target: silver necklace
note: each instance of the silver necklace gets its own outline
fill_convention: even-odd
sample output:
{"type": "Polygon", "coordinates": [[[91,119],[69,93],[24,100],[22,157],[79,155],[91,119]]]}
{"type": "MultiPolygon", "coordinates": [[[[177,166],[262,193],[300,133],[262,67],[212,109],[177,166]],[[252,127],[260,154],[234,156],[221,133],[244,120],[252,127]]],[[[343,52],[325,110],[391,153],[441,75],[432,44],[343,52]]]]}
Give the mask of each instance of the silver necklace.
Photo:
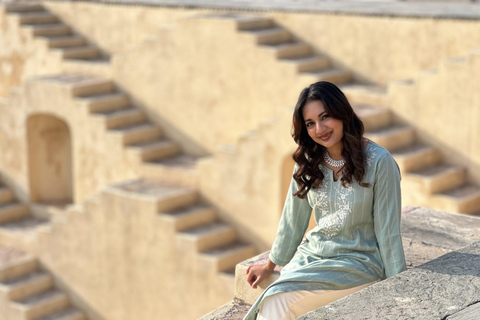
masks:
{"type": "Polygon", "coordinates": [[[324,155],[324,159],[327,164],[333,167],[338,168],[343,167],[345,164],[345,160],[343,159],[339,160],[335,160],[331,158],[328,152],[328,151],[325,150],[324,155]]]}

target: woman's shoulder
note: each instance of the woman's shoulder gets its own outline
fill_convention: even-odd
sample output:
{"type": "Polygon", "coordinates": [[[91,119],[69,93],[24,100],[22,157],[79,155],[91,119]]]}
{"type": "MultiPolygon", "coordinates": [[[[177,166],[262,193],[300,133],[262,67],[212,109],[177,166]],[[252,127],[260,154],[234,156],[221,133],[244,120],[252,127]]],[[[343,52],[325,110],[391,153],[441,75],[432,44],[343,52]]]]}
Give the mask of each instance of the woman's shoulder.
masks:
{"type": "Polygon", "coordinates": [[[393,159],[393,157],[388,150],[381,146],[370,140],[369,140],[365,149],[365,154],[368,167],[369,166],[370,166],[374,163],[376,163],[384,159],[393,159]]]}

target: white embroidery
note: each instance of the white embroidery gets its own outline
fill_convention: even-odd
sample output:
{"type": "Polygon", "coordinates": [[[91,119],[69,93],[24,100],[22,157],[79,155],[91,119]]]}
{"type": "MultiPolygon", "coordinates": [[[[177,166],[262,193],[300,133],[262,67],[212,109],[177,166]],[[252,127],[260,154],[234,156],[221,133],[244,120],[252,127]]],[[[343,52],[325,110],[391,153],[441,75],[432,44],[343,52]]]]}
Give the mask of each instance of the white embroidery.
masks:
{"type": "Polygon", "coordinates": [[[367,166],[366,170],[368,171],[368,170],[371,166],[373,159],[376,158],[377,154],[375,151],[370,151],[372,152],[366,152],[367,154],[366,153],[367,161],[367,166]]]}
{"type": "Polygon", "coordinates": [[[328,173],[325,168],[322,168],[325,178],[319,188],[315,190],[317,194],[313,204],[315,209],[319,212],[320,216],[319,220],[317,223],[317,231],[325,235],[326,237],[331,238],[338,235],[343,228],[347,217],[351,212],[351,194],[353,191],[353,186],[347,184],[347,187],[339,186],[337,191],[339,195],[338,199],[329,199],[327,192],[332,188],[337,189],[337,186],[333,185],[333,181],[329,178],[328,173]],[[329,210],[333,208],[333,212],[329,210]]]}

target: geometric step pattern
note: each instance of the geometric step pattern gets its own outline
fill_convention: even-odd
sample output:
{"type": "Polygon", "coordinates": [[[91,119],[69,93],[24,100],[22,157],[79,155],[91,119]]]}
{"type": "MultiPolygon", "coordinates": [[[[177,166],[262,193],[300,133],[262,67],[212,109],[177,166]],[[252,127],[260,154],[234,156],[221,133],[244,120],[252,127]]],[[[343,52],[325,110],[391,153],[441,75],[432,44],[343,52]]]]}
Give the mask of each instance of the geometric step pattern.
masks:
{"type": "Polygon", "coordinates": [[[406,126],[393,125],[389,109],[372,106],[354,105],[354,109],[365,124],[365,136],[388,149],[392,154],[397,162],[402,173],[402,179],[415,186],[425,200],[419,204],[431,208],[453,212],[472,214],[480,213],[480,187],[467,183],[465,167],[443,163],[439,150],[433,147],[417,143],[414,136],[413,128],[406,126]]]}
{"type": "Polygon", "coordinates": [[[37,259],[32,257],[28,257],[10,263],[0,268],[0,290],[11,302],[12,308],[16,309],[24,315],[25,319],[44,320],[87,320],[84,314],[73,307],[67,295],[54,287],[54,283],[52,275],[44,271],[40,270],[37,259]]]}
{"type": "Polygon", "coordinates": [[[451,166],[441,163],[441,156],[439,150],[429,146],[422,145],[416,142],[414,128],[407,125],[394,124],[391,113],[385,106],[387,100],[385,89],[353,82],[353,78],[350,72],[333,68],[328,58],[315,53],[312,47],[292,35],[289,31],[278,25],[270,18],[240,16],[231,18],[236,21],[238,31],[251,36],[262,49],[270,50],[280,63],[287,63],[293,66],[297,72],[299,77],[311,77],[311,83],[318,81],[329,81],[338,85],[345,92],[357,113],[364,123],[365,127],[365,136],[390,151],[395,158],[403,174],[403,179],[415,181],[420,187],[420,191],[429,199],[428,203],[422,203],[432,208],[472,214],[480,212],[480,188],[470,185],[466,185],[465,170],[457,166],[451,166]]]}
{"type": "Polygon", "coordinates": [[[85,38],[73,32],[70,27],[65,24],[56,16],[47,10],[42,6],[38,4],[18,3],[4,3],[7,14],[16,17],[20,25],[29,30],[35,37],[39,37],[43,39],[48,43],[49,47],[52,51],[59,52],[64,59],[79,60],[97,60],[101,59],[101,53],[98,48],[87,43],[85,38]]]}
{"type": "Polygon", "coordinates": [[[195,255],[199,272],[210,273],[220,273],[234,281],[234,269],[236,264],[255,255],[256,251],[254,247],[240,242],[234,228],[223,222],[219,221],[215,210],[207,205],[199,203],[195,197],[192,201],[184,203],[170,210],[166,210],[160,213],[160,219],[165,223],[170,225],[172,229],[176,231],[176,241],[180,250],[187,252],[185,253],[195,255]]]}
{"type": "Polygon", "coordinates": [[[69,88],[75,102],[85,109],[98,121],[102,122],[108,133],[116,137],[120,143],[124,145],[127,152],[141,160],[144,164],[148,164],[148,169],[154,178],[156,172],[164,172],[163,177],[172,179],[176,176],[185,176],[192,180],[195,179],[196,158],[183,153],[179,144],[165,136],[164,132],[161,128],[149,121],[147,114],[133,105],[128,95],[117,90],[112,81],[102,78],[71,74],[62,74],[53,76],[45,77],[34,81],[54,82],[69,88]]]}
{"type": "Polygon", "coordinates": [[[311,83],[318,81],[329,81],[339,85],[348,83],[352,80],[352,76],[351,72],[332,67],[330,60],[327,57],[316,54],[312,48],[307,44],[297,39],[287,30],[280,26],[276,25],[272,19],[260,17],[254,17],[241,16],[232,18],[237,22],[237,29],[243,33],[251,36],[262,49],[271,51],[276,58],[282,63],[289,65],[297,71],[299,76],[309,79],[311,83]]]}
{"type": "Polygon", "coordinates": [[[19,202],[16,198],[12,190],[8,187],[0,183],[0,224],[3,224],[21,220],[29,216],[28,206],[19,202]]]}
{"type": "Polygon", "coordinates": [[[219,219],[216,210],[208,205],[201,202],[198,193],[194,188],[170,185],[157,181],[140,179],[117,184],[115,187],[133,194],[146,194],[155,195],[158,217],[163,224],[174,232],[175,236],[174,240],[177,245],[179,251],[191,258],[200,273],[217,274],[228,280],[233,286],[234,276],[234,269],[236,264],[255,255],[256,251],[254,247],[240,241],[234,228],[219,219]]]}
{"type": "Polygon", "coordinates": [[[16,198],[12,189],[0,182],[0,238],[8,243],[10,242],[16,246],[34,241],[36,234],[41,230],[49,227],[49,221],[46,219],[41,219],[33,216],[27,204],[22,203],[16,198]]]}

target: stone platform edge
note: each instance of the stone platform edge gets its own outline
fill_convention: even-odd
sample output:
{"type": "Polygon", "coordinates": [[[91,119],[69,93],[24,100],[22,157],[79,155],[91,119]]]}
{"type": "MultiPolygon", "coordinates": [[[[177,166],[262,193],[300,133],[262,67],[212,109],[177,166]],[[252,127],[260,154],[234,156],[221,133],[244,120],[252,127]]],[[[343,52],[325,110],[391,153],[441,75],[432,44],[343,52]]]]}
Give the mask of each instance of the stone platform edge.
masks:
{"type": "MultiPolygon", "coordinates": [[[[315,320],[319,319],[328,320],[338,319],[349,320],[360,320],[391,319],[402,320],[411,319],[434,320],[465,320],[478,319],[471,316],[480,314],[480,240],[466,247],[446,254],[419,266],[401,273],[334,302],[298,318],[300,320],[315,320]]],[[[218,309],[204,316],[199,320],[218,320],[222,319],[241,320],[249,309],[250,305],[242,300],[236,298],[218,309]]]]}
{"type": "MultiPolygon", "coordinates": [[[[271,11],[286,12],[339,14],[354,15],[379,16],[448,19],[458,19],[475,20],[480,19],[480,4],[476,3],[467,4],[428,2],[406,2],[390,0],[356,1],[333,1],[311,0],[298,1],[290,0],[277,1],[259,0],[227,1],[213,0],[43,0],[54,2],[88,2],[104,4],[151,6],[177,8],[182,9],[201,9],[224,10],[250,11],[265,12],[271,11]]],[[[39,2],[35,0],[27,0],[23,2],[39,2]]]]}
{"type": "Polygon", "coordinates": [[[480,311],[480,241],[477,241],[462,249],[448,253],[431,261],[387,279],[298,318],[302,320],[324,319],[354,319],[358,320],[375,319],[394,319],[451,320],[470,319],[469,314],[480,311]]]}

